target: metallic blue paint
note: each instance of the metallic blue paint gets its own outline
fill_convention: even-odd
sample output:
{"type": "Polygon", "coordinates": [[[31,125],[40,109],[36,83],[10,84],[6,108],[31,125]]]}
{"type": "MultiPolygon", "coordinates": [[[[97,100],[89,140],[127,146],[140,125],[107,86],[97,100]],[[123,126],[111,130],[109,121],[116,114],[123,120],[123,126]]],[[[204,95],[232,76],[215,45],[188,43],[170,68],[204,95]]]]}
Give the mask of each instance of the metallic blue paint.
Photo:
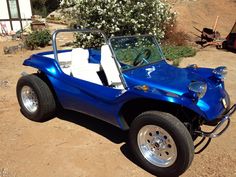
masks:
{"type": "MultiPolygon", "coordinates": [[[[153,89],[155,89],[158,96],[152,95],[153,98],[158,99],[165,101],[170,101],[169,96],[165,97],[165,93],[170,93],[178,95],[179,99],[177,99],[173,102],[182,105],[196,112],[202,116],[208,121],[211,121],[223,113],[225,110],[221,101],[224,97],[226,100],[228,106],[230,104],[229,97],[227,93],[224,88],[223,83],[212,79],[212,69],[202,68],[197,69],[183,68],[178,68],[174,66],[167,64],[165,60],[160,61],[160,62],[142,67],[131,70],[128,70],[124,72],[127,84],[131,87],[135,85],[147,85],[153,89]],[[207,83],[208,88],[205,95],[202,99],[193,101],[189,93],[188,87],[189,83],[194,81],[201,81],[207,83]],[[184,98],[188,98],[188,103],[187,100],[183,101],[184,98]],[[153,72],[149,73],[151,67],[153,72]]],[[[148,96],[148,94],[145,95],[148,96]]]]}
{"type": "MultiPolygon", "coordinates": [[[[179,105],[188,108],[201,116],[207,121],[211,121],[221,116],[226,110],[221,102],[224,97],[229,107],[230,102],[229,97],[224,88],[224,85],[222,81],[217,80],[212,73],[212,69],[204,68],[178,68],[171,65],[167,64],[165,60],[155,63],[133,69],[124,71],[123,74],[128,87],[126,90],[120,90],[109,87],[99,85],[78,79],[70,76],[63,73],[59,65],[56,60],[45,57],[42,55],[51,54],[54,52],[43,52],[32,56],[24,61],[23,65],[34,67],[41,71],[47,76],[51,83],[59,101],[64,108],[67,109],[85,113],[108,122],[125,130],[127,127],[120,115],[120,111],[123,105],[127,102],[136,99],[148,99],[162,101],[179,105]],[[193,81],[202,81],[207,83],[208,89],[204,97],[199,100],[194,99],[190,93],[189,95],[188,84],[193,81]],[[137,86],[141,86],[146,85],[149,87],[147,91],[137,89],[137,86]]],[[[100,51],[97,51],[90,49],[90,62],[99,63],[100,61],[100,51]]],[[[66,51],[58,51],[62,53],[66,51]]]]}

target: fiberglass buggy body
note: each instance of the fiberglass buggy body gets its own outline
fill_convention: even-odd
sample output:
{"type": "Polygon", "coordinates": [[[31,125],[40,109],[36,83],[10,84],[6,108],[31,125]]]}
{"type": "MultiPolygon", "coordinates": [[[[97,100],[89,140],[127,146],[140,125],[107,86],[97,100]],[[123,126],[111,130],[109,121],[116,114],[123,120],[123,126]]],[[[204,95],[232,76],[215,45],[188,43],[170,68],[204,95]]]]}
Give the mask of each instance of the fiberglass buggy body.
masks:
{"type": "Polygon", "coordinates": [[[155,38],[150,35],[111,37],[108,41],[103,32],[96,30],[67,30],[56,30],[53,35],[53,51],[38,53],[25,60],[23,65],[38,68],[38,73],[32,74],[24,74],[19,80],[17,86],[17,97],[23,114],[28,118],[35,121],[43,121],[55,115],[56,105],[60,104],[62,108],[81,112],[103,120],[124,130],[129,130],[128,142],[131,150],[139,164],[148,171],[159,176],[173,176],[182,174],[191,164],[194,154],[194,149],[205,139],[209,139],[203,149],[208,145],[211,139],[217,137],[224,132],[229,125],[231,115],[236,109],[236,105],[230,106],[230,100],[224,86],[224,78],[226,74],[226,67],[219,67],[214,69],[206,68],[198,68],[195,64],[185,68],[178,68],[167,63],[155,38]],[[98,33],[104,37],[105,43],[100,50],[79,48],[75,48],[71,50],[57,50],[56,34],[72,32],[98,33]],[[213,126],[212,132],[205,132],[200,129],[203,124],[213,126]],[[202,141],[194,146],[193,141],[198,137],[203,137],[202,141]]]}

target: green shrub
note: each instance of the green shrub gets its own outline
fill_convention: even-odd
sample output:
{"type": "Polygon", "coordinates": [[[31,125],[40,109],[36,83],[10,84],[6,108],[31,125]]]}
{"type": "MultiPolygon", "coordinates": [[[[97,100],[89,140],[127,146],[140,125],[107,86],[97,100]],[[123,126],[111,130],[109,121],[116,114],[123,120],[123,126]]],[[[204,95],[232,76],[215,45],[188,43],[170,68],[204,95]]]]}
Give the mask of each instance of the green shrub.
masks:
{"type": "Polygon", "coordinates": [[[173,64],[177,66],[178,66],[181,58],[186,57],[191,57],[196,55],[196,49],[193,48],[188,46],[178,46],[166,45],[162,47],[163,52],[164,54],[167,59],[173,61],[173,64]]]}
{"type": "MultiPolygon", "coordinates": [[[[72,20],[76,20],[77,24],[82,28],[93,29],[99,29],[104,31],[108,36],[130,35],[141,34],[146,34],[150,33],[154,35],[159,39],[164,37],[167,26],[171,26],[174,21],[175,17],[175,13],[171,12],[171,7],[166,3],[160,0],[139,1],[137,0],[61,0],[61,7],[67,17],[72,20]]],[[[83,41],[86,36],[82,35],[77,37],[77,41],[80,46],[84,47],[93,45],[94,48],[102,42],[97,38],[93,39],[91,36],[91,42],[87,41],[83,41]]]]}
{"type": "Polygon", "coordinates": [[[43,17],[45,17],[50,13],[58,8],[60,3],[60,0],[31,0],[32,10],[33,15],[39,15],[43,17]]]}
{"type": "Polygon", "coordinates": [[[50,30],[40,30],[38,31],[34,31],[26,37],[25,41],[24,42],[27,48],[31,49],[32,50],[36,48],[37,47],[44,47],[49,44],[49,43],[51,39],[51,35],[49,31],[50,30]]]}

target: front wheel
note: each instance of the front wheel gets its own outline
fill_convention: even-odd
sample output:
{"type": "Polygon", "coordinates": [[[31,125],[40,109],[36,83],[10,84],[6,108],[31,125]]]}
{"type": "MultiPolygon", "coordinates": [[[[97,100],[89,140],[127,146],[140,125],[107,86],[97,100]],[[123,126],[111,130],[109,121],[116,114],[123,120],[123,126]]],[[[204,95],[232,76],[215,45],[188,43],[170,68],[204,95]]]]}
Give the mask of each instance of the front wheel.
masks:
{"type": "Polygon", "coordinates": [[[185,172],[190,165],[193,159],[194,153],[194,147],[192,138],[186,127],[184,126],[182,122],[172,115],[167,113],[155,111],[147,111],[135,118],[131,125],[129,135],[129,144],[134,156],[141,166],[146,170],[155,175],[160,176],[178,176],[185,172]]]}

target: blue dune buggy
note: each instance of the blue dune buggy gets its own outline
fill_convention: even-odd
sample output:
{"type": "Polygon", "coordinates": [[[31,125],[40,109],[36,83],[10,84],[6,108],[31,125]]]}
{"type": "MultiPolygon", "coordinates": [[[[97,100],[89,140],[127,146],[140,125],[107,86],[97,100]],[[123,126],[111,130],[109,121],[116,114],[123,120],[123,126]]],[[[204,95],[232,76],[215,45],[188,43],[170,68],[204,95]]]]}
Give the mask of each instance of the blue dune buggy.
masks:
{"type": "Polygon", "coordinates": [[[55,115],[57,105],[65,109],[81,112],[105,121],[124,130],[129,130],[128,144],[138,163],[146,170],[153,174],[160,176],[176,176],[185,172],[192,162],[194,154],[202,151],[209,143],[211,139],[219,136],[226,130],[230,122],[230,116],[236,111],[236,105],[230,106],[230,100],[224,85],[224,79],[227,72],[226,67],[219,67],[214,69],[202,68],[192,65],[185,68],[178,68],[167,63],[155,38],[149,35],[112,37],[108,40],[102,31],[94,30],[65,29],[55,31],[53,35],[53,51],[35,54],[24,61],[23,65],[37,68],[38,72],[34,74],[23,74],[17,84],[17,96],[23,115],[31,120],[42,121],[51,118],[55,115]],[[104,43],[100,49],[85,48],[74,48],[70,50],[58,50],[56,37],[60,33],[97,33],[104,37],[104,43]],[[202,130],[203,125],[213,126],[212,131],[208,132],[202,130]],[[199,137],[201,137],[200,143],[193,143],[199,137]],[[201,148],[197,151],[197,147],[201,144],[201,148]]]}

